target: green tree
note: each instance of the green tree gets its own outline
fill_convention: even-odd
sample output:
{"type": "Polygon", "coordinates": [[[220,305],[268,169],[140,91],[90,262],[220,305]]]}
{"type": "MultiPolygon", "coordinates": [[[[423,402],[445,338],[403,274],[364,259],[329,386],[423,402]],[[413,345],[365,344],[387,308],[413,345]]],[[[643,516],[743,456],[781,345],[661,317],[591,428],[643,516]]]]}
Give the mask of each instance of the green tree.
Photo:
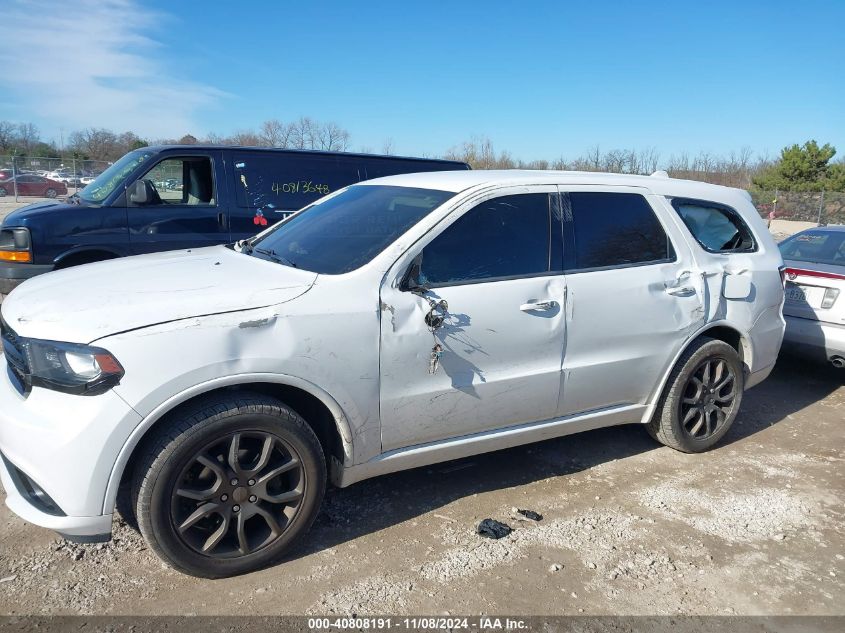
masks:
{"type": "Polygon", "coordinates": [[[754,185],[764,190],[807,191],[834,190],[839,191],[845,190],[845,171],[841,164],[830,164],[831,159],[836,155],[836,149],[829,144],[821,146],[813,139],[800,146],[796,144],[784,148],[778,161],[752,179],[754,185]]]}

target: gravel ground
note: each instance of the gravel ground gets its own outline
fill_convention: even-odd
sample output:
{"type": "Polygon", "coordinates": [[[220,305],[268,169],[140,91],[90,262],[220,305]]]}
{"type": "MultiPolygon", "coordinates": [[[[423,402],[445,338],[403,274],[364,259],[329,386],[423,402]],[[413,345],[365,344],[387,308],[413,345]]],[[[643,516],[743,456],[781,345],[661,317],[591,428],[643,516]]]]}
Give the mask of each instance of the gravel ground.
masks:
{"type": "Polygon", "coordinates": [[[845,546],[843,454],[845,447],[845,373],[784,357],[769,380],[747,393],[738,421],[719,447],[703,455],[685,455],[657,445],[637,426],[606,429],[384,477],[329,492],[323,511],[304,546],[283,565],[238,578],[216,581],[197,580],[169,570],[152,555],[136,532],[118,520],[112,544],[79,546],[64,542],[0,509],[0,614],[324,614],[378,613],[651,614],[738,614],[759,615],[845,614],[845,546]],[[509,524],[514,532],[499,541],[483,539],[474,533],[476,524],[487,516],[509,524]],[[540,521],[527,520],[516,509],[532,509],[544,516],[540,521]]]}

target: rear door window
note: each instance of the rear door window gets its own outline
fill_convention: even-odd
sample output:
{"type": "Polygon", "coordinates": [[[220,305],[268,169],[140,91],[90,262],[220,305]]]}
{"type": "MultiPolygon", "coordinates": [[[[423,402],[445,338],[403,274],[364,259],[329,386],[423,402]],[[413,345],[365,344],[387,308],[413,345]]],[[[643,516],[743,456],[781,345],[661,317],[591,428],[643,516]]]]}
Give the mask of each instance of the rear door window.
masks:
{"type": "Polygon", "coordinates": [[[751,231],[736,211],[732,208],[714,203],[694,200],[674,199],[672,205],[678,213],[686,226],[701,246],[709,252],[747,252],[754,251],[756,247],[751,231]]]}
{"type": "Polygon", "coordinates": [[[265,208],[292,211],[302,208],[323,196],[363,179],[357,164],[347,159],[336,156],[299,154],[233,152],[237,206],[242,208],[257,209],[265,208]]]}
{"type": "Polygon", "coordinates": [[[552,213],[550,195],[546,193],[500,196],[482,203],[465,213],[423,249],[420,282],[432,286],[456,285],[495,279],[540,275],[561,269],[562,262],[553,255],[561,250],[551,245],[562,241],[560,219],[552,213]]]}
{"type": "Polygon", "coordinates": [[[647,264],[674,260],[675,256],[670,240],[645,197],[638,194],[603,192],[570,192],[562,194],[569,246],[566,250],[567,270],[581,270],[647,264]]]}

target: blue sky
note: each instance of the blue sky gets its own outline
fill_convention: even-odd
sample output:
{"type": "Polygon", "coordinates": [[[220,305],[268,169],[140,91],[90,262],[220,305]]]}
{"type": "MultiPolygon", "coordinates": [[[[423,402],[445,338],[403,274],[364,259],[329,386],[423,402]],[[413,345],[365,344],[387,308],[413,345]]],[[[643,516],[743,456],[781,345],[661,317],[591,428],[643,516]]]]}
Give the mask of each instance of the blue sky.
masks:
{"type": "Polygon", "coordinates": [[[353,149],[380,149],[391,138],[396,153],[438,155],[472,136],[488,136],[497,148],[524,159],[574,157],[591,148],[656,148],[664,158],[683,151],[725,153],[750,145],[758,154],[776,154],[782,146],[811,138],[835,144],[845,155],[845,0],[665,2],[363,2],[250,2],[95,0],[8,0],[7,28],[0,44],[0,119],[35,122],[48,137],[80,127],[97,126],[136,131],[150,138],[214,132],[224,134],[256,126],[268,118],[288,120],[302,116],[336,122],[350,131],[353,149]]]}

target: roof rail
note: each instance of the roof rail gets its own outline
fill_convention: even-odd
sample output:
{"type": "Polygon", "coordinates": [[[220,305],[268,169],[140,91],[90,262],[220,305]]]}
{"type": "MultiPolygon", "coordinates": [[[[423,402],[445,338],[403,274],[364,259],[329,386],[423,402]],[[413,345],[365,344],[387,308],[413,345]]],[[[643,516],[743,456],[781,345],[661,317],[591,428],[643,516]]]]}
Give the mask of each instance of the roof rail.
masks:
{"type": "Polygon", "coordinates": [[[669,174],[664,170],[657,170],[651,174],[651,177],[658,178],[662,178],[666,179],[670,178],[669,174]]]}

